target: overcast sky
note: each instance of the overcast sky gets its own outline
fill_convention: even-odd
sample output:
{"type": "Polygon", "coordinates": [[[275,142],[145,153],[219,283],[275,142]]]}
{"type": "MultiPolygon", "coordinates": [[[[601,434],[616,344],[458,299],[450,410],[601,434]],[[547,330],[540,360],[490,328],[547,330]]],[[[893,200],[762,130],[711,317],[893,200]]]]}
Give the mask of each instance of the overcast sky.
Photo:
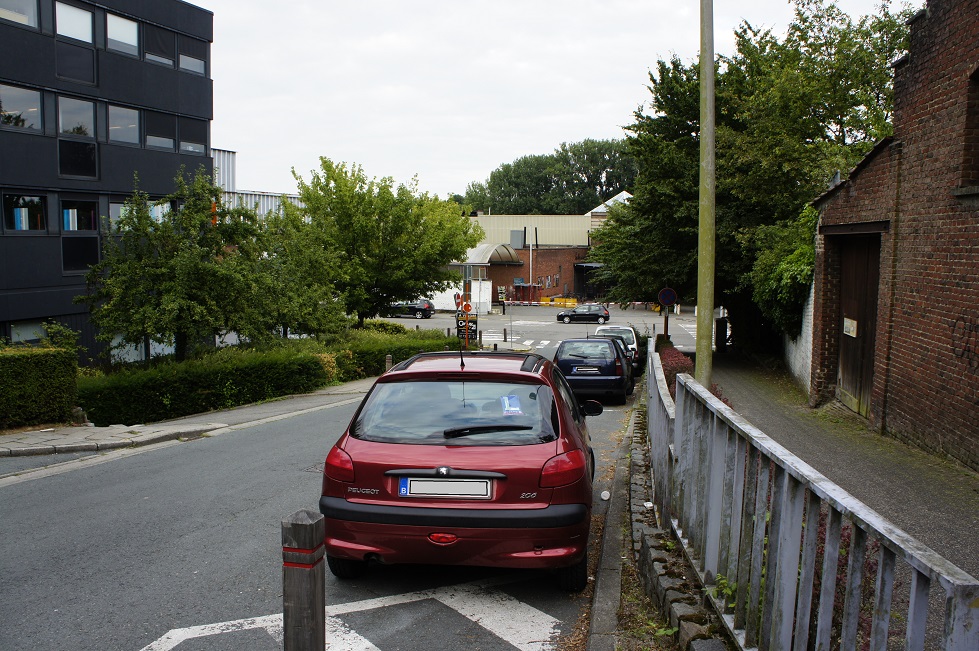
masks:
{"type": "MultiPolygon", "coordinates": [[[[214,99],[211,146],[237,152],[237,190],[295,193],[292,167],[306,180],[322,156],[361,165],[369,177],[391,176],[400,184],[418,176],[420,190],[444,197],[464,193],[469,182],[484,181],[495,168],[525,155],[551,153],[563,142],[620,138],[638,106],[648,101],[648,73],[658,61],[676,54],[687,64],[695,59],[699,50],[699,0],[224,0],[191,0],[214,13],[214,40],[211,52],[214,99]]],[[[715,53],[733,53],[733,30],[744,20],[783,35],[793,9],[786,0],[714,0],[715,53]]],[[[880,0],[838,0],[836,4],[853,18],[872,12],[880,0]]]]}

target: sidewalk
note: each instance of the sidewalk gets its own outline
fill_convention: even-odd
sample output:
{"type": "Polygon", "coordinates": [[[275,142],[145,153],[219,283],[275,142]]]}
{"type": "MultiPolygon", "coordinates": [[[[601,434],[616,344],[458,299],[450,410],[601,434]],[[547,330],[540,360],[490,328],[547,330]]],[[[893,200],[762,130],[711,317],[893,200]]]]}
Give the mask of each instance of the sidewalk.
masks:
{"type": "Polygon", "coordinates": [[[979,474],[869,429],[867,421],[835,401],[816,410],[808,408],[807,398],[784,371],[767,369],[735,353],[714,355],[712,378],[737,412],[780,444],[894,524],[973,576],[979,575],[979,474]]]}
{"type": "Polygon", "coordinates": [[[317,409],[343,401],[359,401],[376,379],[367,378],[339,385],[327,387],[311,393],[216,412],[193,415],[159,423],[97,427],[90,425],[46,428],[8,433],[0,432],[0,478],[60,461],[59,456],[92,454],[116,449],[146,446],[173,440],[187,440],[229,429],[245,423],[266,422],[317,409]]]}

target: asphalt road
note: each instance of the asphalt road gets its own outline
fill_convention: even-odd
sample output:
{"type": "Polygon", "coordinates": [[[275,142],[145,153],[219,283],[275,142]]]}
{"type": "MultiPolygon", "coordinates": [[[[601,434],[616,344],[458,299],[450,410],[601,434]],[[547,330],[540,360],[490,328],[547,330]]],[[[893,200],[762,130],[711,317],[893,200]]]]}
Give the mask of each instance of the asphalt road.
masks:
{"type": "MultiPolygon", "coordinates": [[[[69,463],[63,473],[3,486],[0,497],[0,649],[153,650],[280,649],[276,617],[282,611],[280,520],[300,508],[317,509],[322,459],[349,420],[357,404],[342,404],[185,443],[176,442],[108,456],[104,464],[81,468],[69,463]]],[[[348,649],[543,649],[551,638],[570,632],[587,601],[558,591],[544,572],[502,572],[484,568],[376,567],[361,580],[340,582],[328,574],[326,591],[332,638],[348,649]]],[[[596,496],[609,486],[615,449],[632,402],[588,420],[599,463],[596,496]]],[[[240,422],[248,412],[228,412],[224,422],[240,422]]],[[[310,398],[295,398],[297,410],[308,406],[310,398]]],[[[596,513],[606,505],[596,497],[596,513]]]]}

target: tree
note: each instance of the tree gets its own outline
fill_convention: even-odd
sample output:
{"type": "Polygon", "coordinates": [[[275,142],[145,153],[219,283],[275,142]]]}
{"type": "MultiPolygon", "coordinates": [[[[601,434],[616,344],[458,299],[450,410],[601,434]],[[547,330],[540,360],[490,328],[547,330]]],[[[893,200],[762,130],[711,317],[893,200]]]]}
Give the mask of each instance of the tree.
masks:
{"type": "Polygon", "coordinates": [[[313,171],[308,182],[295,173],[304,215],[309,221],[317,242],[334,266],[334,286],[348,313],[357,315],[359,324],[381,312],[393,301],[408,300],[448,287],[459,276],[446,268],[450,263],[463,260],[468,249],[477,245],[483,235],[481,228],[462,213],[462,207],[456,203],[417,193],[417,184],[395,186],[392,178],[368,179],[361,166],[335,163],[326,157],[320,159],[320,171],[313,171]]]}
{"type": "Polygon", "coordinates": [[[185,360],[200,339],[233,330],[247,336],[260,336],[266,323],[257,313],[260,296],[256,262],[260,256],[257,219],[253,211],[240,207],[229,209],[220,203],[222,192],[201,169],[188,184],[182,169],[175,180],[176,192],[157,205],[178,206],[156,218],[151,214],[149,197],[136,188],[110,237],[104,238],[102,260],[87,273],[88,294],[77,299],[90,305],[93,323],[99,328],[99,340],[110,342],[118,335],[122,345],[144,345],[150,341],[174,346],[176,360],[185,360]]]}
{"type": "MultiPolygon", "coordinates": [[[[765,327],[791,332],[795,323],[787,314],[801,310],[811,276],[804,271],[809,256],[799,238],[812,229],[802,210],[820,193],[837,170],[852,168],[891,129],[887,121],[893,106],[889,64],[907,44],[906,14],[890,15],[885,1],[877,15],[854,22],[833,5],[820,0],[796,0],[795,17],[783,41],[744,22],[736,32],[736,54],[720,60],[717,71],[716,297],[729,310],[735,334],[749,347],[771,339],[765,327]],[[792,255],[790,268],[776,264],[778,254],[792,255]]],[[[675,57],[668,63],[659,60],[656,74],[650,73],[651,112],[636,111],[636,122],[628,128],[627,146],[640,165],[630,205],[611,213],[605,225],[593,235],[599,241],[590,258],[605,263],[600,277],[614,288],[612,299],[623,302],[650,295],[641,285],[642,279],[654,289],[670,284],[682,298],[693,298],[696,279],[699,123],[698,65],[685,66],[675,57]]]]}
{"type": "Polygon", "coordinates": [[[631,186],[636,174],[635,161],[627,150],[623,140],[585,140],[579,143],[564,143],[552,154],[524,156],[510,163],[503,164],[491,173],[486,182],[473,182],[467,188],[464,202],[479,209],[492,211],[498,214],[583,214],[631,186]]]}
{"type": "Polygon", "coordinates": [[[335,252],[323,239],[323,233],[306,220],[302,209],[283,198],[278,212],[267,214],[262,231],[264,255],[259,262],[262,271],[259,275],[265,285],[262,292],[266,304],[265,311],[271,328],[280,329],[283,337],[287,337],[291,331],[314,335],[338,331],[347,325],[343,305],[339,298],[335,285],[336,271],[339,267],[335,252]]]}
{"type": "Polygon", "coordinates": [[[671,286],[683,297],[689,297],[695,286],[696,262],[697,195],[699,96],[697,68],[684,66],[676,56],[668,62],[658,61],[656,74],[650,73],[652,100],[652,116],[636,111],[636,123],[628,128],[632,135],[627,141],[632,154],[640,164],[633,191],[634,196],[627,205],[613,206],[604,224],[593,233],[594,245],[588,257],[604,264],[596,273],[596,280],[610,287],[609,299],[621,303],[638,300],[654,300],[659,288],[671,286]]]}

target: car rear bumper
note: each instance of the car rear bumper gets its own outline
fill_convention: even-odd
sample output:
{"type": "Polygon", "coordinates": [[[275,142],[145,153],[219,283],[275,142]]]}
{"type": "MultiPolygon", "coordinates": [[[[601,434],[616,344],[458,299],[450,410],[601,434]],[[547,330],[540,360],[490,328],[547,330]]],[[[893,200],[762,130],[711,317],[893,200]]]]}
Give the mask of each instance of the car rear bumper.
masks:
{"type": "Polygon", "coordinates": [[[586,376],[564,375],[575,394],[590,395],[602,395],[619,393],[626,389],[626,380],[625,376],[586,376]]]}
{"type": "Polygon", "coordinates": [[[542,509],[481,509],[429,508],[367,504],[350,502],[342,498],[325,496],[320,498],[320,512],[328,519],[374,524],[420,526],[507,529],[541,529],[573,526],[589,520],[589,508],[584,504],[566,504],[552,505],[542,509]]]}
{"type": "Polygon", "coordinates": [[[579,561],[586,551],[591,514],[586,504],[560,505],[531,510],[476,510],[373,506],[346,502],[342,499],[323,497],[319,508],[326,518],[326,546],[328,555],[358,560],[373,559],[385,563],[427,563],[449,565],[475,565],[516,568],[554,568],[567,566],[579,561]],[[431,533],[452,533],[459,538],[451,544],[438,544],[428,539],[431,533]]]}

